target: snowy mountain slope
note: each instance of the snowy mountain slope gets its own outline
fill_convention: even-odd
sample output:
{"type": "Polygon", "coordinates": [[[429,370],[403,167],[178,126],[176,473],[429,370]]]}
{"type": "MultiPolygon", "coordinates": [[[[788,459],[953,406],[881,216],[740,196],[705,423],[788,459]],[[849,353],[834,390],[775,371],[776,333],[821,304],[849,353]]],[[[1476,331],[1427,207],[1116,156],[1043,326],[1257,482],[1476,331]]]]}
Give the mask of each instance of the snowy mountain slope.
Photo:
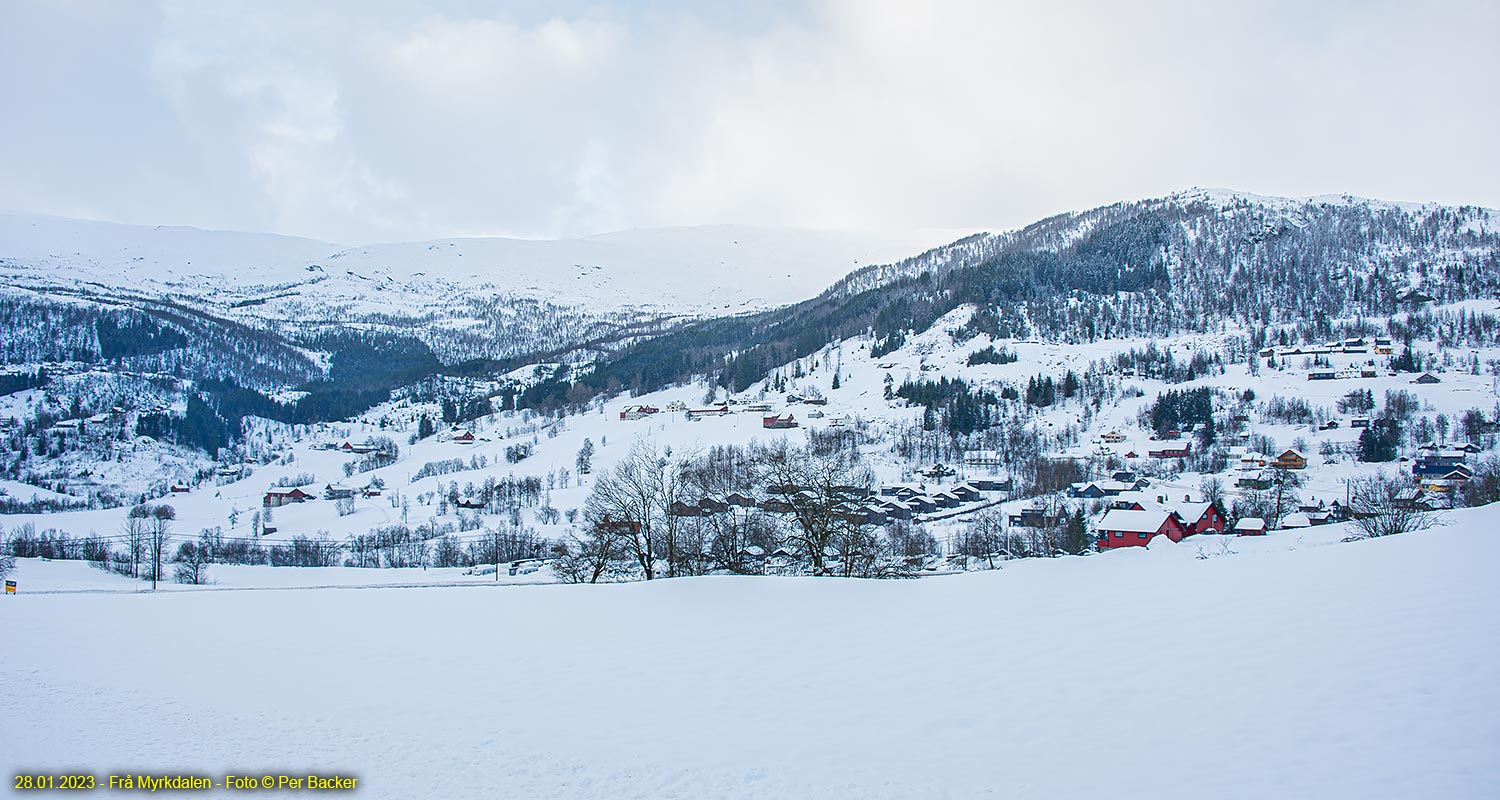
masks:
{"type": "MultiPolygon", "coordinates": [[[[1267,233],[1281,233],[1285,227],[1303,228],[1322,225],[1324,234],[1333,239],[1353,237],[1387,244],[1392,237],[1375,229],[1394,224],[1438,233],[1447,228],[1450,235],[1424,252],[1412,242],[1396,241],[1389,254],[1418,253],[1430,258],[1457,255],[1475,243],[1469,239],[1500,235],[1500,211],[1471,206],[1449,207],[1431,203],[1398,202],[1347,195],[1327,195],[1299,198],[1260,195],[1227,189],[1189,189],[1164,196],[1055,215],[1017,230],[976,235],[894,263],[869,266],[855,271],[831,287],[830,295],[846,296],[925,273],[940,275],[1018,252],[1062,252],[1075,247],[1103,227],[1142,215],[1162,215],[1171,223],[1184,225],[1178,236],[1183,242],[1204,238],[1209,244],[1252,244],[1267,233]],[[1212,226],[1216,220],[1227,224],[1205,230],[1204,219],[1212,226]]],[[[1375,249],[1365,253],[1370,264],[1379,263],[1382,253],[1375,249]]]]}
{"type": "Polygon", "coordinates": [[[730,386],[743,389],[792,356],[805,356],[830,343],[874,332],[885,351],[966,303],[980,307],[971,330],[998,338],[1029,338],[1072,343],[1141,337],[1164,338],[1232,325],[1256,339],[1271,327],[1294,327],[1307,339],[1330,336],[1332,319],[1387,318],[1407,307],[1412,293],[1445,304],[1500,297],[1500,213],[1476,207],[1411,206],[1352,198],[1293,200],[1197,191],[1060,215],[1011,233],[974,235],[898,263],[856,271],[814,299],[749,317],[698,321],[671,335],[618,352],[598,373],[600,381],[653,388],[701,375],[726,375],[730,386]]]}
{"type": "Polygon", "coordinates": [[[604,309],[646,305],[680,314],[731,313],[785,304],[810,297],[847,272],[870,262],[895,260],[957,236],[949,231],[826,232],[727,225],[626,231],[570,240],[475,238],[348,247],[292,237],[171,227],[145,227],[0,213],[0,280],[31,285],[77,281],[98,286],[187,294],[226,304],[289,292],[329,305],[349,304],[353,309],[416,314],[432,303],[462,293],[510,294],[564,304],[604,309]]]}
{"type": "Polygon", "coordinates": [[[710,578],[606,586],[187,592],[150,596],[22,594],[2,602],[8,641],[49,644],[9,648],[0,664],[4,723],[16,731],[5,752],[14,770],[80,767],[207,775],[279,773],[359,776],[359,790],[378,797],[601,797],[842,798],[979,797],[1053,798],[1488,797],[1500,778],[1499,686],[1485,667],[1500,655],[1489,617],[1500,596],[1489,566],[1500,557],[1500,513],[1491,508],[1455,514],[1445,529],[1381,540],[1198,560],[1180,547],[1016,564],[998,572],[919,581],[710,578]],[[82,625],[90,636],[55,636],[82,625]]]}

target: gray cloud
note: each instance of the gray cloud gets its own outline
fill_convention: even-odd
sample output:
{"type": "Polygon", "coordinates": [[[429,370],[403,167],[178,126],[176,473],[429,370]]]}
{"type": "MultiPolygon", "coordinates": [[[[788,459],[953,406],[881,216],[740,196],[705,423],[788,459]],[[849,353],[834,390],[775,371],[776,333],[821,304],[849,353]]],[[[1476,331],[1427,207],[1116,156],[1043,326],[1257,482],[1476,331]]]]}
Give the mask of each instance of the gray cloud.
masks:
{"type": "Polygon", "coordinates": [[[1027,3],[840,0],[801,4],[364,3],[12,2],[0,6],[0,207],[125,221],[266,230],[351,242],[467,234],[574,235],[626,227],[717,222],[835,227],[1008,227],[1063,210],[1194,186],[1227,186],[1270,194],[1354,193],[1391,198],[1500,206],[1500,154],[1490,141],[1500,119],[1492,85],[1500,58],[1489,40],[1500,21],[1493,3],[1027,3]]]}

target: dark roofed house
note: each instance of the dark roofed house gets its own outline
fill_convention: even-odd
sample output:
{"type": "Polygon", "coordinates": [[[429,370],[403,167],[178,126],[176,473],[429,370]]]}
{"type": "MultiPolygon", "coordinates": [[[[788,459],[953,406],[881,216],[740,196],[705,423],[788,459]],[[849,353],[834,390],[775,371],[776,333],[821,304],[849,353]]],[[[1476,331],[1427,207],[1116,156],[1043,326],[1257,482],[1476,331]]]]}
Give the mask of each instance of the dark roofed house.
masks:
{"type": "Polygon", "coordinates": [[[962,499],[951,491],[943,490],[941,491],[933,492],[930,496],[937,505],[941,508],[953,508],[962,504],[962,499]]]}
{"type": "Polygon", "coordinates": [[[794,509],[791,503],[778,497],[774,497],[758,502],[759,509],[774,513],[791,513],[794,509]]]}
{"type": "Polygon", "coordinates": [[[1096,499],[1106,496],[1106,492],[1101,488],[1097,482],[1081,482],[1072,484],[1067,493],[1069,497],[1078,498],[1096,499]]]}
{"type": "Polygon", "coordinates": [[[1013,487],[1013,481],[1010,477],[1003,478],[993,477],[981,477],[971,478],[968,483],[981,491],[987,492],[992,491],[1007,492],[1011,491],[1013,487]]]}
{"type": "Polygon", "coordinates": [[[1061,522],[1065,512],[1061,511],[1055,516],[1048,516],[1046,508],[1035,506],[1030,506],[1022,509],[1018,514],[1012,514],[1008,516],[1009,525],[1016,526],[1040,528],[1053,527],[1061,522]]]}
{"type": "Polygon", "coordinates": [[[751,508],[755,507],[757,503],[755,498],[739,492],[733,492],[725,497],[725,502],[729,505],[747,508],[751,508]]]}
{"type": "Polygon", "coordinates": [[[893,519],[908,520],[912,518],[912,509],[910,505],[904,501],[890,500],[883,500],[879,502],[878,507],[886,516],[893,519]]]}
{"type": "Polygon", "coordinates": [[[597,527],[604,531],[615,533],[639,534],[642,529],[642,525],[640,522],[628,520],[615,520],[606,515],[604,518],[597,523],[597,527]]]}
{"type": "Polygon", "coordinates": [[[937,510],[938,506],[932,498],[924,496],[920,496],[910,498],[905,501],[908,507],[913,511],[917,513],[928,513],[937,510]]]}

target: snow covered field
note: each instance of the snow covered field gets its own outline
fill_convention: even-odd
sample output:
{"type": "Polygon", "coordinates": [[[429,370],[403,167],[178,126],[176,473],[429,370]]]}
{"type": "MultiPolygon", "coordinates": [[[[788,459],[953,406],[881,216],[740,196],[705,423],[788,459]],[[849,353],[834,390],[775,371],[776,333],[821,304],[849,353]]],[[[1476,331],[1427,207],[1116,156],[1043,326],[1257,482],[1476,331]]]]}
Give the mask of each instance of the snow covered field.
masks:
{"type": "Polygon", "coordinates": [[[358,775],[369,797],[646,797],[847,798],[975,797],[1332,798],[1491,797],[1500,780],[1500,685],[1495,682],[1500,506],[1446,514],[1449,525],[1419,534],[1339,545],[1332,529],[1231,542],[1235,555],[1202,559],[1190,543],[1080,558],[1015,562],[998,571],[912,581],[710,578],[592,586],[184,592],[151,595],[23,594],[0,601],[0,719],[7,733],[2,766],[9,770],[146,770],[205,774],[310,771],[358,775]]]}

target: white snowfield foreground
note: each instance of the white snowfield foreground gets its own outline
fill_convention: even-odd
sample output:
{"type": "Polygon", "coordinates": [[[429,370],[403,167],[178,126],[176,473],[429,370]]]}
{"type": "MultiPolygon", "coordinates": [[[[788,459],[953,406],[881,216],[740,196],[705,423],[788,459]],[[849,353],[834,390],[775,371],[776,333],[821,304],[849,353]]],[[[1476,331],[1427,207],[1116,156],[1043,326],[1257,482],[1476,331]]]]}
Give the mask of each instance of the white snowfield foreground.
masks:
{"type": "Polygon", "coordinates": [[[1493,614],[1500,605],[1500,507],[1454,513],[1445,527],[1400,537],[1199,558],[1189,544],[1083,558],[1015,563],[1000,571],[912,581],[710,578],[618,585],[26,595],[0,599],[0,709],[5,770],[126,770],[209,775],[278,773],[358,776],[361,797],[676,798],[1482,798],[1500,786],[1500,642],[1493,614]]]}

